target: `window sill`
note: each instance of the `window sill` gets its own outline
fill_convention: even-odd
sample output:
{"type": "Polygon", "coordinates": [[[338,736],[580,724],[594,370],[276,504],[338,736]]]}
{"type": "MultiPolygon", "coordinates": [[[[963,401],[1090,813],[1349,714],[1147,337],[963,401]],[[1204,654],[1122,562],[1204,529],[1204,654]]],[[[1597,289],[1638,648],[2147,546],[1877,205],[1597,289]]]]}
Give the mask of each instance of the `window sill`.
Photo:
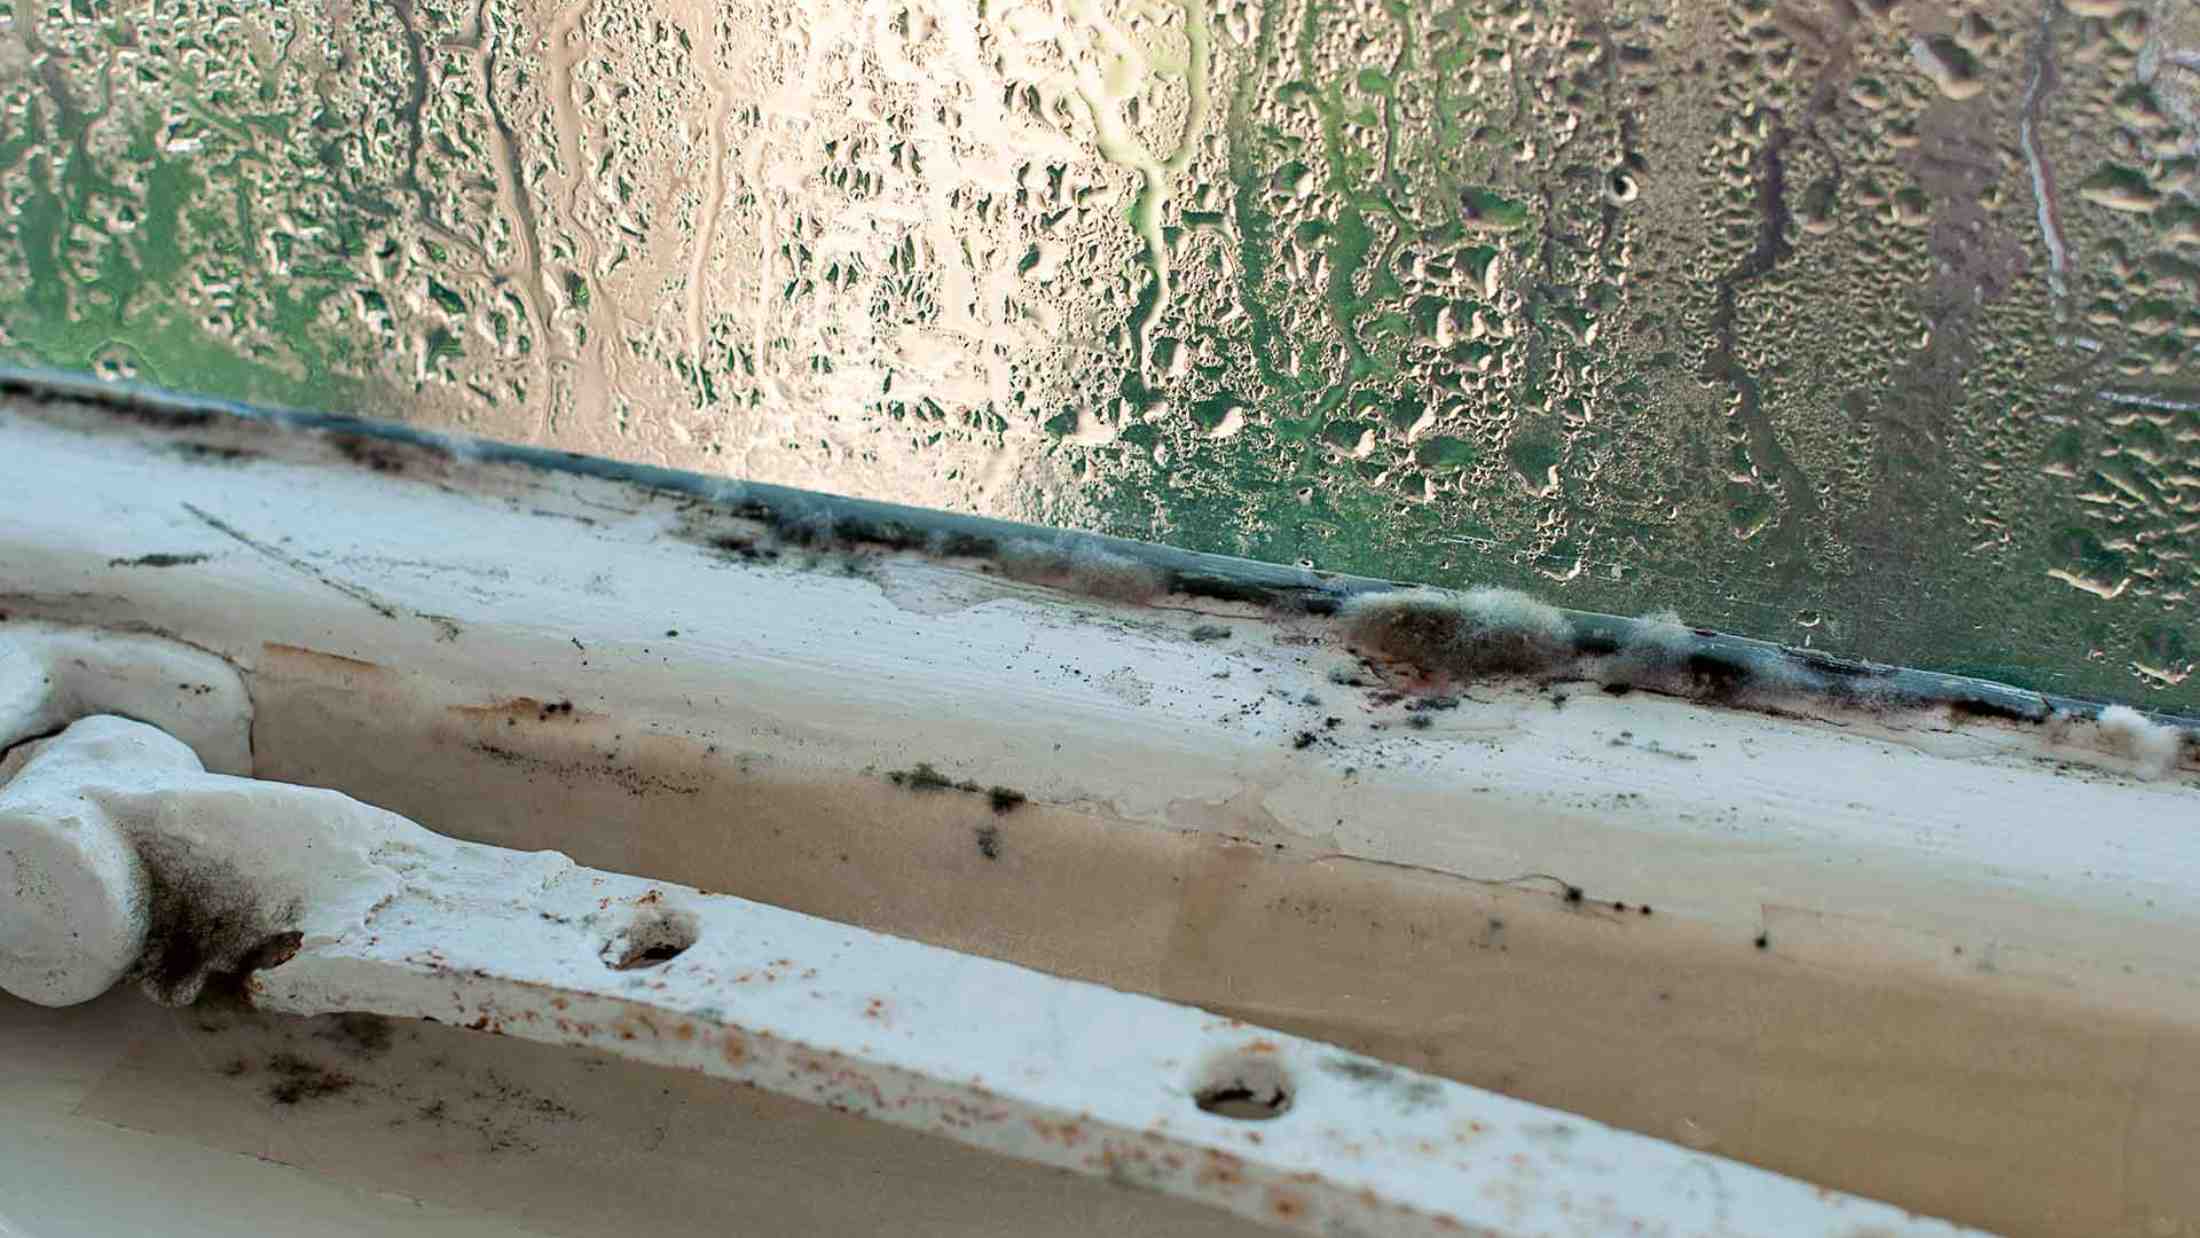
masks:
{"type": "Polygon", "coordinates": [[[1389,699],[1325,615],[1097,581],[1116,601],[1053,587],[1095,581],[970,557],[792,540],[786,527],[673,488],[260,423],[131,413],[129,405],[13,398],[0,408],[0,454],[17,486],[0,531],[8,615],[163,634],[228,659],[251,688],[255,775],[334,788],[467,840],[565,852],[583,864],[677,881],[1242,1017],[1934,1215],[2017,1234],[2200,1232],[2200,1187],[2184,1172],[2200,1106],[2200,877],[2191,753],[2151,780],[2076,727],[1964,717],[1945,708],[1775,716],[1578,683],[1483,682],[1449,710],[1389,699]]]}

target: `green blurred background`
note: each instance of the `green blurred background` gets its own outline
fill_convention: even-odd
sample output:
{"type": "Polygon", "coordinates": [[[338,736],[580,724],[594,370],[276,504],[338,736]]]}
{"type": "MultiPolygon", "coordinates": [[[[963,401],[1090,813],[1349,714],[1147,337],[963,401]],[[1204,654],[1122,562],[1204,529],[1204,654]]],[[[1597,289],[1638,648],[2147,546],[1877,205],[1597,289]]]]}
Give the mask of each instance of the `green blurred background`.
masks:
{"type": "Polygon", "coordinates": [[[2067,0],[1942,5],[1866,0],[1726,4],[927,0],[121,2],[19,0],[0,34],[0,357],[255,401],[390,417],[548,446],[1400,579],[1521,586],[1564,606],[1631,613],[1671,607],[1696,624],[2063,692],[2199,711],[2200,390],[2187,357],[2200,335],[2200,6],[2067,0]]]}

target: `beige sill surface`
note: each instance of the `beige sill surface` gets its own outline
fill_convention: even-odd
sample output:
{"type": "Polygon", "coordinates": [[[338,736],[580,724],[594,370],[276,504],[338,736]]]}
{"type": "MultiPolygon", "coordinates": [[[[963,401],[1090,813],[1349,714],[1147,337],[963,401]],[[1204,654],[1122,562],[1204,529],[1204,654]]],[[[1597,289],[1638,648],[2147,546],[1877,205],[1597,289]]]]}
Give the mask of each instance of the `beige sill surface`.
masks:
{"type": "Polygon", "coordinates": [[[1217,1238],[1265,1232],[1217,1212],[988,1156],[950,1143],[702,1078],[425,1023],[271,1017],[217,1003],[169,1011],[121,989],[87,1006],[51,1011],[0,995],[0,1238],[108,1238],[119,1234],[503,1238],[597,1235],[1147,1235],[1217,1238]]]}

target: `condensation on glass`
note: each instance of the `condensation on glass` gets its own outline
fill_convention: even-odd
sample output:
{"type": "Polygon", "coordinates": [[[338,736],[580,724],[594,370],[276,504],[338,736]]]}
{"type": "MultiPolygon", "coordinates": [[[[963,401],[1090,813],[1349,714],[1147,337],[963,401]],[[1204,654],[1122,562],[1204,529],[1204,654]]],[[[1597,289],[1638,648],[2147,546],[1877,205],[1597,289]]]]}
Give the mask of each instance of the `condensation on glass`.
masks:
{"type": "Polygon", "coordinates": [[[0,27],[0,355],[206,392],[381,415],[622,458],[1113,532],[1330,569],[1448,583],[1505,582],[1584,609],[1649,610],[1786,641],[2182,709],[2199,705],[2200,385],[2187,372],[2200,328],[2200,5],[2096,0],[1475,3],[1078,0],[315,0],[293,4],[24,0],[0,27]]]}

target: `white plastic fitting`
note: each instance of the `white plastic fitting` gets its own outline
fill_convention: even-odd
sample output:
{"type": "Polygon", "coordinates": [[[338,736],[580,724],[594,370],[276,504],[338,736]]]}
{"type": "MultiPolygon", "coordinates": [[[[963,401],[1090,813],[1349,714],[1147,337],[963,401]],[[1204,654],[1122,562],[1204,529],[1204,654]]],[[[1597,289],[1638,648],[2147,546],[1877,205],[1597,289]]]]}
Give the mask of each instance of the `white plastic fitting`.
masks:
{"type": "Polygon", "coordinates": [[[402,852],[410,842],[446,842],[406,819],[329,791],[206,772],[192,748],[154,727],[109,715],[73,723],[60,737],[28,743],[16,774],[0,787],[0,889],[16,892],[0,919],[0,989],[41,1004],[58,1006],[89,1000],[133,974],[158,1001],[187,1005],[212,975],[237,970],[326,918],[339,925],[370,901],[395,892],[398,877],[372,860],[376,851],[402,852]]]}
{"type": "Polygon", "coordinates": [[[172,764],[181,745],[154,731],[91,725],[74,745],[49,746],[25,765],[25,773],[0,786],[0,890],[13,889],[14,897],[0,923],[0,989],[43,1005],[62,1006],[94,999],[119,982],[145,952],[150,897],[147,876],[133,844],[97,797],[82,790],[83,776],[113,762],[150,770],[172,764]]]}
{"type": "Polygon", "coordinates": [[[0,623],[0,753],[32,737],[51,734],[76,719],[108,713],[149,723],[187,744],[206,769],[238,775],[253,772],[251,742],[252,705],[241,674],[224,658],[164,637],[18,619],[0,623]]]}

